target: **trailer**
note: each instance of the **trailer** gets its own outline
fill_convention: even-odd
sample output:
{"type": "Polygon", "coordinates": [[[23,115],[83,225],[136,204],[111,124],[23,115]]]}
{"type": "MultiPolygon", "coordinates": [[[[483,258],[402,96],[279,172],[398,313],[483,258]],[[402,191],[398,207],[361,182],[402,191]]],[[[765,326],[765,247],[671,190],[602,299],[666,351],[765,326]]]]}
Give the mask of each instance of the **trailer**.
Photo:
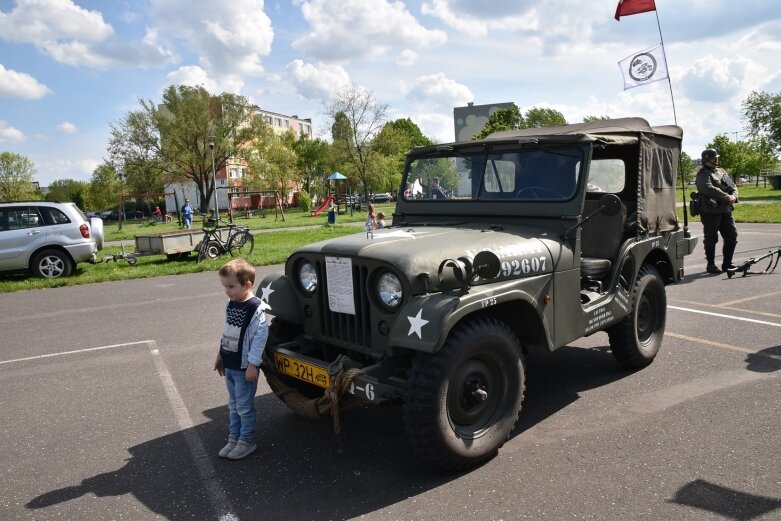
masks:
{"type": "MultiPolygon", "coordinates": [[[[135,252],[125,252],[124,240],[121,244],[121,252],[113,255],[104,256],[104,262],[125,260],[131,265],[136,264],[138,257],[153,255],[166,255],[169,260],[178,259],[185,259],[189,257],[190,253],[198,249],[204,236],[204,231],[199,229],[179,230],[149,234],[135,235],[135,252]]],[[[228,240],[229,228],[219,228],[217,232],[221,239],[228,240]]]]}

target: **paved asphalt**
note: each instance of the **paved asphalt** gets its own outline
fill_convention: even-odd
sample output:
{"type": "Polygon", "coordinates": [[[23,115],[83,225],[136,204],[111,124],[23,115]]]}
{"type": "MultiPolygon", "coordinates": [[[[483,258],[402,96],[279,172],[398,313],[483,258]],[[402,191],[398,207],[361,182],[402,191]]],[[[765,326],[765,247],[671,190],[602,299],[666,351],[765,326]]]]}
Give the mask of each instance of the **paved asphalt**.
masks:
{"type": "MultiPolygon", "coordinates": [[[[535,350],[529,354],[527,397],[516,434],[490,463],[463,474],[444,474],[428,467],[409,452],[398,407],[364,408],[342,414],[342,435],[335,436],[329,423],[303,420],[291,414],[262,383],[257,396],[259,451],[237,463],[216,458],[227,428],[226,394],[221,380],[211,369],[221,328],[224,296],[213,272],[0,295],[0,519],[333,520],[539,520],[781,520],[781,272],[744,277],[705,276],[701,246],[688,260],[686,282],[668,289],[667,331],[660,354],[650,367],[632,374],[621,370],[608,350],[606,334],[600,333],[550,354],[535,350]]],[[[738,262],[781,244],[780,225],[739,225],[738,262]]],[[[261,268],[260,275],[277,268],[261,268]]]]}

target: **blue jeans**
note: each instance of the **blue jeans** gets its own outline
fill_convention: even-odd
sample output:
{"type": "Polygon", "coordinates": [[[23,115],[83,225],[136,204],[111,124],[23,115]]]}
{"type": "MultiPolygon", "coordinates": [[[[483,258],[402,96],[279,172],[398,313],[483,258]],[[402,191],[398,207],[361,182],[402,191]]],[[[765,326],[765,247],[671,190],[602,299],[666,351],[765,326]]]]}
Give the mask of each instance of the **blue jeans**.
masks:
{"type": "Polygon", "coordinates": [[[227,387],[229,400],[228,402],[230,423],[229,432],[232,437],[247,441],[254,441],[256,417],[254,399],[259,381],[250,382],[245,379],[245,372],[240,370],[225,368],[225,379],[227,387]]]}
{"type": "Polygon", "coordinates": [[[183,218],[183,225],[184,229],[191,229],[192,223],[192,215],[184,215],[183,218]]]}

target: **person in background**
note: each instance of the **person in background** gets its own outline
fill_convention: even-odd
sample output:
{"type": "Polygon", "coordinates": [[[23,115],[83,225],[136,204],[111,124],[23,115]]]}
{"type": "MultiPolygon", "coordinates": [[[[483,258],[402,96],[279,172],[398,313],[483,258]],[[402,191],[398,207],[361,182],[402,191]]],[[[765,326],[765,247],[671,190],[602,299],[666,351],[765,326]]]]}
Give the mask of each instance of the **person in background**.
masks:
{"type": "Polygon", "coordinates": [[[706,272],[713,274],[718,274],[729,269],[735,268],[731,261],[736,247],[738,234],[733,216],[733,205],[738,203],[738,191],[735,184],[727,172],[719,167],[719,155],[715,149],[706,149],[701,153],[702,165],[696,176],[696,184],[699,195],[701,219],[703,226],[704,235],[703,244],[707,263],[706,272]],[[723,240],[721,269],[715,263],[715,253],[719,232],[723,240]]]}
{"type": "Polygon", "coordinates": [[[159,206],[156,206],[153,212],[154,217],[156,221],[161,221],[162,219],[162,214],[161,210],[159,206]]]}
{"type": "Polygon", "coordinates": [[[439,179],[440,178],[436,177],[431,180],[431,199],[447,199],[447,195],[439,184],[439,179]]]}
{"type": "Polygon", "coordinates": [[[184,204],[181,209],[182,223],[184,229],[191,229],[192,225],[193,213],[193,208],[190,203],[190,199],[185,199],[184,204]]]}
{"type": "Polygon", "coordinates": [[[255,279],[255,268],[244,259],[234,259],[223,266],[219,271],[220,281],[229,300],[226,305],[226,317],[218,355],[214,363],[214,370],[225,379],[228,394],[229,426],[228,442],[219,452],[217,456],[234,460],[243,458],[256,451],[255,432],[256,415],[254,398],[257,390],[259,370],[268,336],[268,323],[260,299],[254,295],[252,290],[255,279]]]}
{"type": "Polygon", "coordinates": [[[377,214],[377,229],[381,229],[386,227],[385,219],[385,215],[382,211],[377,214]]]}
{"type": "Polygon", "coordinates": [[[373,205],[372,203],[367,203],[367,215],[365,223],[365,228],[364,226],[365,231],[372,231],[377,228],[376,216],[373,205]]]}

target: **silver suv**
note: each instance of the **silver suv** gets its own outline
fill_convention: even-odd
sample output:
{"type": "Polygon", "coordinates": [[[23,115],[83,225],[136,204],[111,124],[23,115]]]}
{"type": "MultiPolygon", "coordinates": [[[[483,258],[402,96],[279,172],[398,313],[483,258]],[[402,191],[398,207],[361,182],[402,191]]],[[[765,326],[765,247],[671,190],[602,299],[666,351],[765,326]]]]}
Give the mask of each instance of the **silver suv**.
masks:
{"type": "Polygon", "coordinates": [[[94,264],[98,262],[97,253],[103,246],[103,220],[95,217],[88,219],[74,203],[68,203],[41,201],[21,202],[0,203],[0,271],[19,270],[29,270],[36,276],[46,278],[54,278],[71,275],[76,265],[81,262],[88,261],[94,264]]]}

